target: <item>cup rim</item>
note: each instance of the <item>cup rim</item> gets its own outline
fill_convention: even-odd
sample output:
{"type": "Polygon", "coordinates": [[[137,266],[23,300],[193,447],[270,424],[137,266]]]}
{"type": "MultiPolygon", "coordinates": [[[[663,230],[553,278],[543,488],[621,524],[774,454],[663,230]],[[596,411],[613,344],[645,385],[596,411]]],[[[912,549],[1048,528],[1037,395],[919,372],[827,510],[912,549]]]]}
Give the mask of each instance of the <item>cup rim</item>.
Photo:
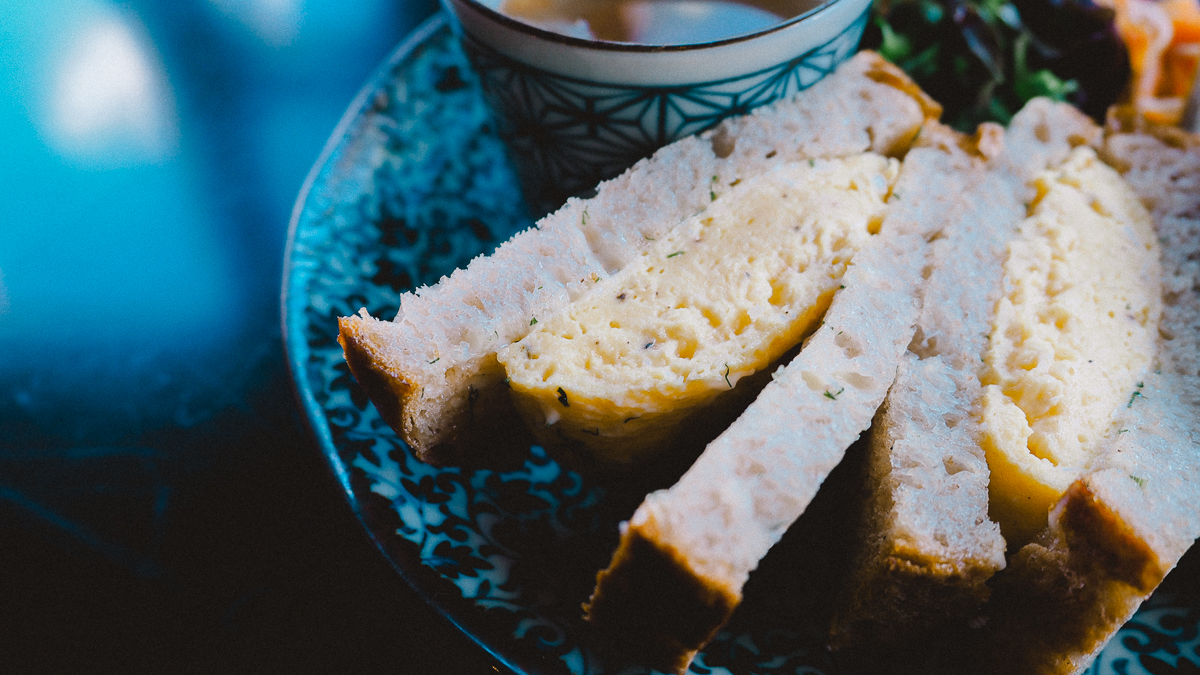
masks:
{"type": "Polygon", "coordinates": [[[585,39],[561,34],[534,26],[515,19],[490,8],[478,0],[443,0],[444,5],[453,1],[473,10],[490,20],[508,28],[540,39],[572,47],[615,52],[648,53],[694,51],[744,42],[760,37],[785,30],[831,8],[841,0],[825,0],[809,10],[765,29],[718,40],[692,43],[664,44],[648,44],[585,39]]]}

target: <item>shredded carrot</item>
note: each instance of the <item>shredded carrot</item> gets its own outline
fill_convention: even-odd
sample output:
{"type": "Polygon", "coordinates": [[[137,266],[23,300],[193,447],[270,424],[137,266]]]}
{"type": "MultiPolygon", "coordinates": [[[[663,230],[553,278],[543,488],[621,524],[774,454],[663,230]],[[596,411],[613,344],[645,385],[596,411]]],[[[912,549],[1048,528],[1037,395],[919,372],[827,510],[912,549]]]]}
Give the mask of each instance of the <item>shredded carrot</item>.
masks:
{"type": "Polygon", "coordinates": [[[1116,12],[1116,27],[1128,49],[1133,76],[1130,93],[1134,107],[1148,121],[1158,124],[1176,125],[1181,121],[1186,103],[1191,93],[1200,64],[1200,0],[1100,0],[1101,4],[1112,7],[1116,12]]]}
{"type": "Polygon", "coordinates": [[[1174,45],[1167,52],[1164,64],[1163,80],[1159,88],[1160,95],[1179,97],[1185,99],[1189,96],[1196,78],[1197,71],[1200,67],[1200,42],[1174,45]]]}
{"type": "Polygon", "coordinates": [[[1160,4],[1171,19],[1174,29],[1173,45],[1192,43],[1200,43],[1200,3],[1195,0],[1161,0],[1160,4]]]}

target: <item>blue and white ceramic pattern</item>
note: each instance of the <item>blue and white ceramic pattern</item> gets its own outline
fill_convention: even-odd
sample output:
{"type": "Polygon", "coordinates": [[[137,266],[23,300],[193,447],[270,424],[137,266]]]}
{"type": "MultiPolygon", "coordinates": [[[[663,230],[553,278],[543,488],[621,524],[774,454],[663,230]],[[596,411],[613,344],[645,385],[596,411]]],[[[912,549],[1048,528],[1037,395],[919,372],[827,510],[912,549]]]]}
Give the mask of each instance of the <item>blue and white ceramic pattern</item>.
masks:
{"type": "Polygon", "coordinates": [[[500,135],[509,143],[528,199],[536,212],[545,211],[615,175],[663,145],[712,126],[725,117],[742,113],[812,85],[855,51],[864,30],[870,0],[829,0],[794,18],[757,33],[708,43],[664,46],[603,42],[567,37],[517,22],[475,0],[445,0],[473,66],[481,75],[482,88],[500,123],[500,135]]]}
{"type": "MultiPolygon", "coordinates": [[[[579,610],[617,541],[617,523],[632,512],[640,498],[620,485],[565,469],[539,448],[532,448],[524,465],[506,471],[441,469],[422,464],[384,423],[349,374],[336,341],[338,318],[365,307],[376,317],[395,313],[402,290],[433,282],[531,223],[516,187],[516,178],[462,51],[440,16],[412,35],[355,100],[302,191],[293,218],[286,264],[284,326],[289,365],[309,424],[345,494],[380,550],[409,583],[475,640],[516,672],[534,674],[645,673],[641,668],[615,665],[590,650],[579,610]]],[[[822,506],[814,502],[815,519],[803,520],[769,555],[746,588],[746,600],[729,625],[694,661],[691,672],[703,675],[837,674],[837,665],[823,648],[821,574],[831,568],[833,551],[804,539],[805,528],[819,526],[822,506]]],[[[1096,663],[1095,675],[1153,675],[1197,672],[1199,614],[1194,571],[1180,570],[1124,630],[1096,663]]]]}

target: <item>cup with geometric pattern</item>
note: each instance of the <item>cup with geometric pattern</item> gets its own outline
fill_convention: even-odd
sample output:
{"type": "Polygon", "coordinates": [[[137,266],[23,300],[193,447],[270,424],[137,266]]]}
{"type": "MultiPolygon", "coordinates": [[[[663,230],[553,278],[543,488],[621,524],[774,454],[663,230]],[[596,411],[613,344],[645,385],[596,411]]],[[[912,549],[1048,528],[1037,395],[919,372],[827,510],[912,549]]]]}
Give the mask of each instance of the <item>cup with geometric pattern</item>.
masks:
{"type": "Polygon", "coordinates": [[[499,0],[442,0],[468,57],[479,76],[483,92],[514,161],[529,205],[536,216],[554,209],[568,197],[588,191],[601,181],[616,175],[663,145],[713,126],[723,119],[791,95],[812,85],[855,52],[867,20],[871,0],[827,0],[764,30],[707,42],[662,45],[615,42],[569,36],[518,21],[498,11],[499,0]]]}

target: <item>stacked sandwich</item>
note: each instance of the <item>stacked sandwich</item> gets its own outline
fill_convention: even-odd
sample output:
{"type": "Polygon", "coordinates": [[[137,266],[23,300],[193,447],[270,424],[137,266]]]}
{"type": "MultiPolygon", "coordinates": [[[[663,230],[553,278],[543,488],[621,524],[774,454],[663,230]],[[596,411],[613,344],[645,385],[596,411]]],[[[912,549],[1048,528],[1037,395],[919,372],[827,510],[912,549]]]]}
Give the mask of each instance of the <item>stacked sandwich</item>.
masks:
{"type": "Polygon", "coordinates": [[[895,654],[922,644],[921,667],[955,671],[957,655],[1001,672],[1079,672],[1200,535],[1192,485],[1200,467],[1200,154],[1196,139],[1176,133],[1098,127],[1068,106],[1034,100],[1006,129],[986,124],[968,138],[937,123],[939,109],[896,68],[865,52],[803,94],[664,148],[643,162],[439,283],[406,295],[394,322],[359,316],[343,318],[341,338],[348,363],[383,415],[422,459],[442,463],[470,458],[478,437],[521,416],[544,444],[589,452],[601,462],[635,465],[721,406],[739,411],[672,488],[652,492],[622,528],[620,544],[586,608],[587,618],[635,659],[680,673],[739,605],[744,585],[759,561],[806,508],[849,445],[867,431],[868,457],[862,479],[860,550],[830,633],[831,645],[861,653],[895,654]],[[938,647],[933,635],[954,635],[953,646],[938,647]]]}

